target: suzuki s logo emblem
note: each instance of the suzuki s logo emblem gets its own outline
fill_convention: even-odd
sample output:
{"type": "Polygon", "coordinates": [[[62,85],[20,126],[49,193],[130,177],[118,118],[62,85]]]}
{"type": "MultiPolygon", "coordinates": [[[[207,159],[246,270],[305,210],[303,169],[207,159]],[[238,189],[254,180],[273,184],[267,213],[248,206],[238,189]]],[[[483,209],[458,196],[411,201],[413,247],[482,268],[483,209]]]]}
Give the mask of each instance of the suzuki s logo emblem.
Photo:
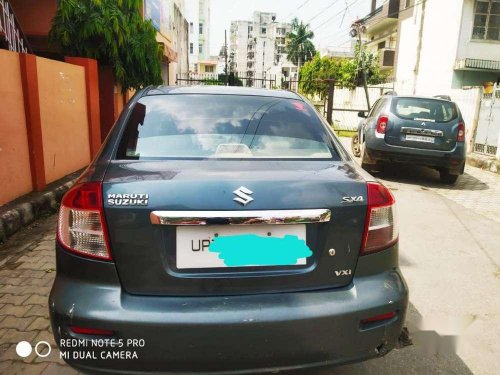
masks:
{"type": "Polygon", "coordinates": [[[232,192],[236,195],[236,196],[233,200],[245,206],[249,203],[254,200],[250,195],[254,194],[253,193],[252,191],[247,188],[243,186],[242,186],[232,192]]]}
{"type": "Polygon", "coordinates": [[[422,127],[425,127],[426,125],[425,121],[424,123],[423,121],[421,124],[422,127]]]}

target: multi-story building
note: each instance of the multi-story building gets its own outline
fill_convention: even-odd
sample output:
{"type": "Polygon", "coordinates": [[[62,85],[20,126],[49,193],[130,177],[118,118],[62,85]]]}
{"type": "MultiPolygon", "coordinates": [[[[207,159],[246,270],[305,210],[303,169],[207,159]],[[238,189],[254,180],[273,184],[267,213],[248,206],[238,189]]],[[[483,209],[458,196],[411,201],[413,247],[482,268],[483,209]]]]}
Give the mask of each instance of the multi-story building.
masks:
{"type": "Polygon", "coordinates": [[[490,86],[495,82],[500,82],[500,0],[456,0],[452,1],[432,0],[389,0],[373,11],[362,20],[366,28],[365,36],[367,48],[380,51],[380,63],[382,68],[392,70],[396,83],[397,91],[426,94],[437,93],[444,93],[451,89],[461,88],[465,86],[490,86]]]}
{"type": "Polygon", "coordinates": [[[251,21],[231,21],[229,54],[230,60],[230,71],[236,73],[241,77],[256,78],[262,78],[268,75],[275,75],[279,80],[295,75],[298,68],[289,61],[285,50],[286,34],[291,31],[291,24],[288,23],[276,22],[276,14],[263,12],[255,11],[251,21]]]}
{"type": "Polygon", "coordinates": [[[144,0],[143,13],[145,19],[151,20],[153,25],[157,31],[156,40],[163,45],[164,55],[162,62],[162,76],[165,84],[175,84],[176,74],[188,73],[188,52],[187,48],[188,30],[188,24],[184,16],[185,10],[184,0],[144,0]]]}
{"type": "Polygon", "coordinates": [[[372,53],[377,53],[379,56],[380,69],[391,76],[394,75],[396,48],[398,33],[398,23],[400,0],[389,0],[377,7],[378,1],[372,1],[372,5],[371,12],[360,21],[366,28],[363,36],[365,40],[365,46],[368,51],[372,53]]]}
{"type": "Polygon", "coordinates": [[[189,67],[190,71],[196,73],[215,73],[217,63],[210,59],[210,0],[186,0],[186,14],[189,25],[189,58],[190,62],[189,67]]]}

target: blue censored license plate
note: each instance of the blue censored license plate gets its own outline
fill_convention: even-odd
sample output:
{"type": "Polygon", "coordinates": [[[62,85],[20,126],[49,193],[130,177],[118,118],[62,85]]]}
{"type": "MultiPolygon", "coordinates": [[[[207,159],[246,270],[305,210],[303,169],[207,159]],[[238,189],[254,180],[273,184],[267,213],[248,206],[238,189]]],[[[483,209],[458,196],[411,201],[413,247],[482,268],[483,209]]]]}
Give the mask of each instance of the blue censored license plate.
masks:
{"type": "Polygon", "coordinates": [[[308,257],[313,254],[306,244],[306,224],[297,225],[259,225],[237,226],[225,225],[203,226],[178,226],[176,230],[176,265],[178,269],[211,268],[265,266],[296,266],[305,265],[308,257]]]}

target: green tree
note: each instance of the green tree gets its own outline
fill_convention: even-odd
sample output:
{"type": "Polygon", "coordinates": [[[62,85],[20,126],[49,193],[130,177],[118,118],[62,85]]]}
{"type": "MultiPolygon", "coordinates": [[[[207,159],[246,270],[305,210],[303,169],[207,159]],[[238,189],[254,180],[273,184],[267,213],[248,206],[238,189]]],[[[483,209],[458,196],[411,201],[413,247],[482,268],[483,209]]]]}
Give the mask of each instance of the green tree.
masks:
{"type": "MultiPolygon", "coordinates": [[[[328,84],[327,79],[333,79],[338,86],[350,88],[354,88],[363,85],[363,78],[361,69],[359,49],[356,48],[354,58],[334,58],[326,56],[321,57],[317,53],[312,60],[304,64],[300,71],[301,82],[300,83],[300,91],[306,95],[318,95],[322,98],[326,97],[328,90],[328,84]]],[[[380,71],[378,60],[378,54],[363,51],[365,69],[367,76],[367,80],[368,84],[373,85],[386,82],[388,76],[380,71]]]]}
{"type": "Polygon", "coordinates": [[[156,31],[151,22],[143,20],[140,11],[142,4],[142,0],[59,0],[57,12],[52,22],[52,26],[49,37],[52,44],[59,45],[63,53],[74,56],[87,57],[97,59],[99,64],[112,66],[115,77],[121,85],[124,92],[130,88],[138,89],[150,84],[162,84],[161,69],[162,49],[156,40],[156,31]]]}
{"type": "Polygon", "coordinates": [[[314,33],[309,29],[309,25],[304,23],[296,18],[293,18],[291,26],[291,31],[286,36],[286,45],[285,49],[289,60],[299,67],[303,65],[306,62],[311,60],[315,56],[316,52],[314,45],[311,40],[314,36],[314,33]]]}

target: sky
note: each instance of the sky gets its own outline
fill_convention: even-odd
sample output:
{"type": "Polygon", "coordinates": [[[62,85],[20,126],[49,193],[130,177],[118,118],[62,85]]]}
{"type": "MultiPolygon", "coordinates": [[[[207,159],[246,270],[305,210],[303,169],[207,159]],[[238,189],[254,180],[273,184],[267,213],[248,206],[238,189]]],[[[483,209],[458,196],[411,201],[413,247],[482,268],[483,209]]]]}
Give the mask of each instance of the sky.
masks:
{"type": "MultiPolygon", "coordinates": [[[[220,49],[224,42],[224,30],[227,29],[229,42],[229,31],[231,20],[251,20],[254,10],[277,13],[277,22],[290,21],[294,16],[309,24],[315,35],[313,41],[317,49],[327,48],[341,50],[340,46],[350,42],[349,27],[353,20],[363,17],[370,12],[371,0],[211,0],[211,20],[210,55],[218,55],[220,49]],[[346,13],[346,4],[350,5],[346,13]]],[[[378,0],[378,4],[384,1],[378,0]]]]}

